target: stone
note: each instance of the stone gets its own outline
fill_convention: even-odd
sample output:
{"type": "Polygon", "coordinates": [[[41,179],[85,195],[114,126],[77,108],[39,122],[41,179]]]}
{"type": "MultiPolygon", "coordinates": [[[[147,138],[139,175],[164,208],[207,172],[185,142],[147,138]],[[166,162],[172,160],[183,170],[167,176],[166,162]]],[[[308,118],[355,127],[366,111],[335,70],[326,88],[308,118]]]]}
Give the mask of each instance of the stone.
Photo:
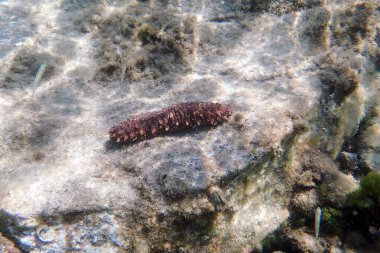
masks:
{"type": "Polygon", "coordinates": [[[15,247],[14,243],[8,239],[6,238],[0,233],[0,252],[11,253],[20,253],[21,251],[15,247]]]}
{"type": "Polygon", "coordinates": [[[318,195],[315,189],[310,189],[312,190],[304,191],[297,193],[293,196],[291,204],[293,205],[291,206],[300,213],[305,214],[310,217],[314,214],[314,212],[318,205],[318,195]]]}
{"type": "Polygon", "coordinates": [[[284,233],[284,235],[291,246],[292,253],[293,252],[322,252],[325,250],[325,246],[323,240],[319,240],[304,231],[304,227],[299,229],[295,230],[287,230],[287,233],[284,233]]]}
{"type": "Polygon", "coordinates": [[[360,147],[359,156],[359,162],[365,169],[380,172],[380,106],[376,105],[372,110],[371,116],[367,119],[366,125],[360,133],[359,136],[359,141],[358,146],[360,147]]]}
{"type": "Polygon", "coordinates": [[[358,159],[357,154],[343,151],[339,154],[338,159],[340,161],[341,169],[346,172],[355,172],[358,168],[358,159]]]}

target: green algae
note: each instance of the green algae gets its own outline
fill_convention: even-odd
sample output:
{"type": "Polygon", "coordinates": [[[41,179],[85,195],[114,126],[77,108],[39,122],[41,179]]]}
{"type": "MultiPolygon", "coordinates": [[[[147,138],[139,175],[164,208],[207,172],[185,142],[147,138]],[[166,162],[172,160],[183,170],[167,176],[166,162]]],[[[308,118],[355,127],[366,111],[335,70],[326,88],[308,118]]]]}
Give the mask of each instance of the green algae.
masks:
{"type": "Polygon", "coordinates": [[[373,208],[376,204],[377,200],[380,196],[380,174],[375,172],[369,172],[365,177],[361,179],[360,184],[360,188],[354,192],[350,195],[347,201],[347,206],[352,208],[367,209],[373,208]]]}
{"type": "Polygon", "coordinates": [[[322,216],[323,232],[329,234],[337,235],[340,234],[343,227],[344,217],[343,213],[339,210],[331,207],[326,207],[328,208],[323,208],[322,216]]]}

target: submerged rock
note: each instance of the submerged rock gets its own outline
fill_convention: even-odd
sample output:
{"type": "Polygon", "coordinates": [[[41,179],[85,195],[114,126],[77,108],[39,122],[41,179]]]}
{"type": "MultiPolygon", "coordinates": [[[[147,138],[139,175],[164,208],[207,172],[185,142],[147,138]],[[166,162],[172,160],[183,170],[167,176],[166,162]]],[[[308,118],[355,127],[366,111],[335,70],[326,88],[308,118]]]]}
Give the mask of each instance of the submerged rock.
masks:
{"type": "Polygon", "coordinates": [[[323,252],[326,250],[325,247],[325,242],[317,239],[311,235],[305,232],[304,229],[299,229],[297,230],[289,230],[288,233],[285,233],[286,239],[284,239],[290,242],[288,242],[293,253],[294,252],[323,252]]]}
{"type": "Polygon", "coordinates": [[[376,105],[372,110],[368,118],[366,118],[365,126],[364,126],[362,131],[358,135],[359,140],[357,145],[358,149],[359,156],[361,166],[369,170],[380,172],[380,106],[376,105]]]}
{"type": "Polygon", "coordinates": [[[15,247],[14,243],[8,239],[6,238],[0,233],[0,250],[1,252],[14,253],[20,253],[21,251],[15,247]]]}
{"type": "Polygon", "coordinates": [[[305,214],[311,217],[314,212],[314,211],[318,205],[318,195],[316,191],[314,190],[309,190],[307,191],[303,191],[294,195],[292,199],[292,206],[299,212],[303,214],[305,214]]]}
{"type": "MultiPolygon", "coordinates": [[[[341,206],[357,184],[352,176],[341,173],[335,161],[344,143],[355,135],[373,97],[367,95],[377,91],[375,28],[377,15],[376,0],[368,3],[312,1],[239,1],[231,2],[205,1],[65,1],[57,3],[43,2],[41,8],[31,8],[38,33],[0,60],[4,68],[0,69],[0,225],[0,231],[15,242],[16,246],[25,251],[46,252],[54,251],[139,252],[233,252],[250,251],[260,246],[262,240],[287,220],[293,209],[307,218],[318,205],[341,206]],[[173,104],[192,101],[216,102],[230,105],[234,113],[229,122],[221,126],[175,133],[128,145],[120,145],[109,141],[108,130],[113,124],[135,115],[155,111],[173,104]],[[46,62],[47,68],[37,88],[31,85],[41,64],[46,62]],[[358,18],[363,22],[358,27],[352,21],[358,18]]],[[[288,243],[297,251],[322,252],[325,248],[323,242],[313,239],[313,232],[297,228],[287,232],[288,243]]],[[[34,4],[28,1],[0,4],[15,9],[34,4]]],[[[375,132],[368,128],[365,140],[370,140],[375,132]]],[[[372,143],[367,143],[373,153],[378,152],[372,143]]],[[[359,154],[359,162],[367,156],[359,154]]]]}

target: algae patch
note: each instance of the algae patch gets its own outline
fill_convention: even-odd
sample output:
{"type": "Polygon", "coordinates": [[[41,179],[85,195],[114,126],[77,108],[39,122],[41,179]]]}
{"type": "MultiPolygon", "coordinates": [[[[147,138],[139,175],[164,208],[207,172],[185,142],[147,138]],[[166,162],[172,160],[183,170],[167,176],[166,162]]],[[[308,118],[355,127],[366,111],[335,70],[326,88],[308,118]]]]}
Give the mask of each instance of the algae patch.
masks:
{"type": "Polygon", "coordinates": [[[195,40],[194,35],[195,18],[191,15],[187,16],[179,16],[169,11],[164,13],[160,11],[155,11],[150,14],[138,16],[129,15],[128,11],[118,11],[102,21],[98,33],[99,43],[97,56],[100,66],[97,76],[102,81],[118,79],[122,82],[126,79],[134,81],[141,79],[156,79],[166,74],[186,71],[189,66],[189,62],[192,58],[195,40]]]}

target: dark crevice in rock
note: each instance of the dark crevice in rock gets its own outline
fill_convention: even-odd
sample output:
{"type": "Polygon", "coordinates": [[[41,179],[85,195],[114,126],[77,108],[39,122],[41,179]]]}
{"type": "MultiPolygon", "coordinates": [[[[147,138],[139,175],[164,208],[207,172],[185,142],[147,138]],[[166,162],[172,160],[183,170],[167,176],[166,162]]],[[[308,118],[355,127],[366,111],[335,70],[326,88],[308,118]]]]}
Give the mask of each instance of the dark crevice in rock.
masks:
{"type": "Polygon", "coordinates": [[[22,218],[16,217],[10,214],[4,210],[0,208],[0,233],[1,233],[8,239],[13,242],[16,248],[23,252],[27,252],[31,249],[23,246],[18,237],[18,236],[22,236],[25,233],[31,233],[35,228],[36,227],[20,226],[18,222],[22,221],[22,218]]]}
{"type": "Polygon", "coordinates": [[[323,0],[293,0],[289,1],[277,0],[270,0],[266,1],[258,0],[249,0],[249,10],[253,12],[269,12],[274,13],[278,15],[281,15],[292,11],[296,11],[302,9],[307,9],[315,7],[320,6],[323,4],[323,0]]]}
{"type": "Polygon", "coordinates": [[[214,230],[213,221],[214,223],[216,213],[202,213],[204,214],[194,216],[182,215],[175,215],[177,218],[173,222],[173,229],[177,232],[175,236],[175,241],[180,242],[184,242],[178,245],[185,244],[207,244],[208,240],[212,239],[213,228],[214,230]]]}
{"type": "MultiPolygon", "coordinates": [[[[374,106],[368,108],[366,114],[363,118],[360,123],[357,131],[354,136],[348,140],[342,147],[342,151],[338,157],[337,160],[341,166],[342,171],[348,171],[356,177],[367,175],[372,169],[365,160],[365,159],[362,155],[364,150],[373,149],[374,147],[369,146],[364,142],[362,141],[364,132],[370,127],[375,124],[373,120],[378,116],[376,110],[376,105],[372,105],[374,106]]],[[[378,154],[380,151],[377,151],[378,154]]],[[[376,150],[373,151],[376,152],[376,150]]]]}
{"type": "Polygon", "coordinates": [[[72,224],[76,223],[81,220],[83,220],[83,217],[90,215],[96,214],[107,213],[114,211],[108,208],[97,208],[99,209],[83,210],[70,210],[65,212],[53,213],[48,213],[50,214],[45,213],[41,214],[40,219],[45,222],[48,223],[53,223],[58,220],[66,224],[72,224]]]}
{"type": "Polygon", "coordinates": [[[22,251],[16,247],[12,241],[12,240],[2,235],[0,231],[0,252],[9,253],[19,253],[22,251]]]}

